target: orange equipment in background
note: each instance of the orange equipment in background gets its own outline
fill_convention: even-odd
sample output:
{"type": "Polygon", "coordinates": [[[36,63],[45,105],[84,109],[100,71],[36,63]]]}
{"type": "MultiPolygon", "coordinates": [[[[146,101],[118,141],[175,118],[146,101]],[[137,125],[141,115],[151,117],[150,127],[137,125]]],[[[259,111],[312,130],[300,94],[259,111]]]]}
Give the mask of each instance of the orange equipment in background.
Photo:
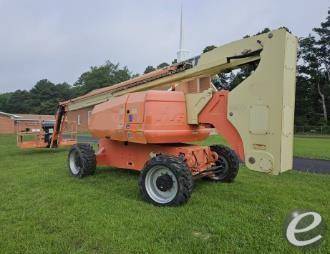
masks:
{"type": "Polygon", "coordinates": [[[71,146],[77,143],[77,127],[76,123],[72,122],[63,121],[62,125],[63,129],[55,142],[54,143],[52,138],[54,131],[55,121],[47,121],[39,121],[39,125],[31,129],[23,131],[18,127],[17,138],[17,146],[23,149],[40,148],[65,147],[71,146]]]}

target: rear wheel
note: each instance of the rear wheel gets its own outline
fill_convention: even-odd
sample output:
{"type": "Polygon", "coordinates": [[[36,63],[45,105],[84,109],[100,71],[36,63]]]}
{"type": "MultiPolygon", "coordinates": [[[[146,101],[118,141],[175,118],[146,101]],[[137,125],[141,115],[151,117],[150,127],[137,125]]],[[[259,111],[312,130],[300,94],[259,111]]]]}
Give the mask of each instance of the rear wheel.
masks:
{"type": "Polygon", "coordinates": [[[96,169],[96,158],[94,150],[90,144],[76,144],[74,145],[73,145],[69,152],[68,157],[68,166],[70,174],[75,177],[80,177],[80,178],[85,176],[94,174],[96,169]]]}
{"type": "Polygon", "coordinates": [[[220,166],[220,170],[219,168],[216,173],[213,174],[208,176],[208,178],[214,181],[225,182],[232,182],[237,175],[238,174],[239,166],[239,160],[236,154],[233,150],[228,147],[220,145],[215,145],[217,146],[212,146],[210,147],[212,151],[216,152],[218,156],[218,160],[216,162],[216,166],[220,166]]]}
{"type": "Polygon", "coordinates": [[[185,203],[190,197],[192,192],[193,182],[192,175],[189,169],[183,159],[174,156],[162,155],[158,155],[149,160],[140,174],[139,181],[139,186],[142,197],[147,201],[156,205],[163,206],[176,206],[185,203]]]}

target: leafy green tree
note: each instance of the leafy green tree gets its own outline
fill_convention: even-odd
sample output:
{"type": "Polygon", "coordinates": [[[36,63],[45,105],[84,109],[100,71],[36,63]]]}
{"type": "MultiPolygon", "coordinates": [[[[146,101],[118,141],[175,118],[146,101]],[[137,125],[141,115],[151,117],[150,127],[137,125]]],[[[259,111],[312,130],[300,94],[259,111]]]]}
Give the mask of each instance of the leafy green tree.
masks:
{"type": "Polygon", "coordinates": [[[30,107],[31,105],[31,111],[34,113],[43,114],[47,114],[54,113],[57,104],[59,99],[58,96],[58,91],[56,91],[56,87],[53,83],[46,79],[45,79],[38,81],[34,87],[30,90],[31,102],[30,107]]]}
{"type": "Polygon", "coordinates": [[[319,60],[322,65],[323,69],[326,73],[329,81],[330,77],[330,8],[328,11],[328,15],[326,19],[326,21],[321,23],[321,27],[317,28],[314,28],[313,31],[317,34],[319,38],[316,42],[317,48],[317,55],[319,58],[319,60]]]}
{"type": "Polygon", "coordinates": [[[259,32],[254,35],[259,35],[265,33],[267,33],[271,31],[267,26],[266,28],[265,28],[259,32]]]}
{"type": "Polygon", "coordinates": [[[8,112],[8,102],[12,94],[13,93],[2,93],[4,94],[0,94],[0,111],[4,112],[8,112]]]}
{"type": "Polygon", "coordinates": [[[165,62],[162,63],[157,66],[157,69],[161,69],[166,67],[170,65],[169,64],[165,62]]]}
{"type": "Polygon", "coordinates": [[[8,113],[29,113],[31,110],[31,100],[32,100],[31,96],[29,92],[24,90],[18,90],[14,92],[13,92],[9,98],[8,99],[5,111],[8,113]]]}
{"type": "Polygon", "coordinates": [[[208,45],[210,46],[206,46],[203,50],[203,53],[205,53],[212,50],[216,48],[216,46],[214,45],[208,45]]]}
{"type": "MultiPolygon", "coordinates": [[[[321,123],[326,124],[328,123],[329,102],[330,96],[330,23],[330,13],[328,10],[328,16],[326,22],[322,22],[320,28],[314,28],[315,35],[309,35],[308,37],[300,39],[300,48],[299,57],[300,59],[298,67],[299,75],[299,80],[304,79],[306,84],[310,87],[308,94],[303,95],[311,98],[310,105],[313,109],[308,111],[311,114],[306,116],[314,124],[318,124],[321,120],[321,123]],[[318,119],[319,115],[321,115],[322,119],[318,119]]],[[[302,84],[298,82],[297,86],[302,84]]]]}
{"type": "Polygon", "coordinates": [[[46,79],[38,81],[33,88],[29,91],[18,90],[12,93],[0,94],[0,110],[10,113],[26,113],[49,114],[53,114],[56,110],[58,103],[78,96],[86,93],[92,90],[102,87],[119,83],[135,76],[125,67],[121,68],[118,64],[114,64],[108,61],[105,64],[97,67],[91,67],[91,69],[80,76],[74,87],[65,82],[63,83],[55,84],[46,79]]]}
{"type": "Polygon", "coordinates": [[[32,98],[34,98],[38,100],[46,100],[50,98],[56,93],[55,88],[55,84],[46,79],[44,79],[39,81],[35,84],[35,85],[30,91],[32,98]]]}
{"type": "Polygon", "coordinates": [[[295,111],[295,124],[299,126],[309,125],[313,125],[314,124],[318,121],[319,117],[319,116],[315,114],[314,105],[313,101],[316,96],[317,98],[317,95],[311,85],[308,78],[306,76],[298,74],[296,80],[296,88],[295,111]]]}
{"type": "Polygon", "coordinates": [[[68,100],[72,98],[76,97],[76,95],[75,91],[71,85],[65,82],[57,84],[56,85],[56,89],[58,98],[61,100],[68,100]]]}
{"type": "Polygon", "coordinates": [[[329,103],[330,97],[330,8],[327,15],[326,21],[321,23],[321,27],[312,29],[316,34],[318,38],[315,42],[316,48],[316,53],[320,67],[321,76],[318,85],[318,92],[320,96],[323,110],[323,115],[325,123],[329,122],[328,121],[327,113],[330,109],[329,103]]]}
{"type": "Polygon", "coordinates": [[[74,91],[71,86],[67,83],[61,83],[56,85],[48,80],[44,79],[37,82],[35,86],[29,91],[31,97],[30,108],[29,113],[46,114],[53,114],[56,110],[57,106],[60,101],[64,101],[74,97],[75,96],[74,91]]]}
{"type": "Polygon", "coordinates": [[[147,66],[144,72],[144,74],[150,73],[151,72],[155,70],[156,70],[153,66],[149,65],[150,66],[147,66]]]}
{"type": "Polygon", "coordinates": [[[74,86],[79,87],[78,92],[80,94],[84,94],[96,89],[115,84],[125,81],[131,78],[132,74],[125,65],[125,67],[121,68],[118,63],[114,64],[109,61],[107,61],[104,65],[91,67],[90,70],[82,74],[75,83],[74,86]]]}

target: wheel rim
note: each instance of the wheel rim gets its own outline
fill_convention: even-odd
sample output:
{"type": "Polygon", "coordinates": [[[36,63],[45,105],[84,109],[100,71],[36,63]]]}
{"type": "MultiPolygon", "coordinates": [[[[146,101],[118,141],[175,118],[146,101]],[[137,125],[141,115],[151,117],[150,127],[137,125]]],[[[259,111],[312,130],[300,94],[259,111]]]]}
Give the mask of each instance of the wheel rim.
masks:
{"type": "Polygon", "coordinates": [[[81,162],[80,157],[78,151],[75,151],[70,154],[69,159],[70,169],[73,174],[76,175],[80,172],[81,168],[81,162]]]}
{"type": "Polygon", "coordinates": [[[145,184],[146,190],[151,199],[153,199],[155,202],[163,204],[171,202],[176,196],[178,191],[178,183],[176,177],[170,169],[165,166],[160,165],[152,167],[147,173],[145,180],[145,184]],[[167,182],[168,184],[162,185],[166,179],[171,179],[171,183],[167,182]]]}
{"type": "Polygon", "coordinates": [[[215,173],[213,178],[217,180],[220,180],[225,177],[227,172],[228,172],[229,168],[229,163],[223,156],[219,156],[218,161],[216,163],[217,166],[221,166],[222,168],[220,172],[216,173],[215,173]]]}

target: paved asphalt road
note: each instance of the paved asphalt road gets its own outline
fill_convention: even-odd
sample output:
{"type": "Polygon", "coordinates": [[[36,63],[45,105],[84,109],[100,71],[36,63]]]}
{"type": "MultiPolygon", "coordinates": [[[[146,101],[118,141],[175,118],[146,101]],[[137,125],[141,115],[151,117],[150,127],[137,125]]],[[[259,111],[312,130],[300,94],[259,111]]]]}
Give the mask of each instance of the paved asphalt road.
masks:
{"type": "Polygon", "coordinates": [[[314,173],[330,174],[330,160],[312,159],[296,157],[294,157],[293,163],[293,167],[295,170],[314,173]]]}
{"type": "MultiPolygon", "coordinates": [[[[330,160],[312,159],[302,158],[298,157],[294,157],[293,164],[293,166],[294,170],[313,173],[330,174],[330,160]]],[[[79,135],[78,138],[78,142],[83,143],[97,143],[97,139],[93,138],[94,137],[79,135]]]]}

